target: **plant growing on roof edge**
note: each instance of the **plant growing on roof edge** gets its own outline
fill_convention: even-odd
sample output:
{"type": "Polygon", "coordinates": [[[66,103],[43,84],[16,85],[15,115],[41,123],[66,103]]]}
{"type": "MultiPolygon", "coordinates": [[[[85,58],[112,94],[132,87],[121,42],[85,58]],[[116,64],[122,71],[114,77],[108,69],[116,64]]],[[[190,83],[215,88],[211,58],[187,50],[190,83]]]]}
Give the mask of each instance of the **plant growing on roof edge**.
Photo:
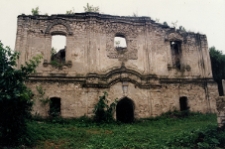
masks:
{"type": "Polygon", "coordinates": [[[74,6],[71,10],[66,11],[66,14],[74,14],[75,12],[74,6]]]}
{"type": "Polygon", "coordinates": [[[34,15],[39,15],[40,11],[39,12],[39,7],[35,7],[37,8],[32,8],[31,12],[33,16],[34,15]]]}
{"type": "Polygon", "coordinates": [[[89,4],[88,2],[85,8],[85,6],[83,7],[85,12],[95,12],[99,13],[99,11],[100,11],[98,6],[96,7],[92,6],[94,5],[89,5],[89,4]]]}

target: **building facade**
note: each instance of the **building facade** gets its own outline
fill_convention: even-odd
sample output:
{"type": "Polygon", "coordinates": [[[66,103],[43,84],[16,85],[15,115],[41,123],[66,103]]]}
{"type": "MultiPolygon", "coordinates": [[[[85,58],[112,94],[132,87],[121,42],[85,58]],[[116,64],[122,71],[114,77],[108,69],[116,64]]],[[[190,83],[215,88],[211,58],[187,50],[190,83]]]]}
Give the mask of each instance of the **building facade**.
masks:
{"type": "Polygon", "coordinates": [[[53,15],[49,16],[43,15],[32,16],[22,15],[18,16],[18,22],[16,44],[16,51],[20,52],[20,58],[18,62],[18,66],[23,65],[26,61],[39,54],[43,55],[42,63],[38,67],[35,74],[31,75],[27,84],[33,91],[36,97],[38,94],[36,87],[41,87],[45,92],[44,96],[50,99],[51,103],[44,104],[40,101],[36,99],[33,109],[33,113],[38,114],[44,117],[48,117],[52,107],[55,107],[62,117],[79,117],[85,115],[89,116],[93,115],[93,109],[99,98],[105,90],[108,94],[109,104],[118,98],[118,102],[115,117],[128,114],[136,118],[142,118],[156,116],[168,111],[179,110],[188,110],[198,112],[216,112],[216,98],[218,94],[217,86],[213,80],[206,36],[204,35],[187,32],[156,23],[148,17],[126,17],[114,16],[96,13],[77,13],[66,15],[53,15]],[[66,37],[66,47],[57,53],[52,54],[51,49],[52,38],[56,35],[61,35],[66,37]],[[115,37],[122,38],[126,42],[125,46],[120,46],[115,37]]]}

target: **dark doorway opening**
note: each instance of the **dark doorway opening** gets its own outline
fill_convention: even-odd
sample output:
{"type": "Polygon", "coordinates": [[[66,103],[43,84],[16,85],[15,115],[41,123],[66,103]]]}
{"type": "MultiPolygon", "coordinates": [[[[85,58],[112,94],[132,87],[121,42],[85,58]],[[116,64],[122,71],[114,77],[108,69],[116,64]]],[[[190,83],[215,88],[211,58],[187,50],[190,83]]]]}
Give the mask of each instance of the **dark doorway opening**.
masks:
{"type": "Polygon", "coordinates": [[[116,107],[116,117],[117,121],[120,121],[126,123],[130,123],[134,121],[134,105],[132,100],[126,97],[122,99],[118,102],[118,103],[116,107]]]}
{"type": "Polygon", "coordinates": [[[187,97],[180,97],[179,101],[180,105],[180,111],[184,111],[189,110],[188,103],[187,104],[188,100],[187,102],[187,97]]]}
{"type": "Polygon", "coordinates": [[[60,115],[61,109],[61,103],[60,98],[59,98],[53,97],[55,98],[51,98],[50,101],[50,108],[49,112],[50,116],[55,117],[60,115]]]}

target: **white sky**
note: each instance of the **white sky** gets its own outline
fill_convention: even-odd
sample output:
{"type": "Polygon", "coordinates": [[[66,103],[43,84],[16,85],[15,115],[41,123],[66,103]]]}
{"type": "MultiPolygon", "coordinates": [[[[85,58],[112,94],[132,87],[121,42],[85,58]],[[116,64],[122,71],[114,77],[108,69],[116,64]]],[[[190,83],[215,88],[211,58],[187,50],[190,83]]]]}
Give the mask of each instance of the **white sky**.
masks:
{"type": "Polygon", "coordinates": [[[13,50],[15,45],[17,21],[17,16],[23,13],[27,15],[31,13],[31,8],[39,7],[40,14],[48,13],[48,15],[55,14],[65,14],[66,11],[74,9],[78,13],[84,11],[83,7],[88,3],[94,6],[99,6],[101,12],[105,14],[124,16],[133,15],[131,14],[136,13],[140,16],[149,16],[152,20],[159,19],[160,24],[166,21],[171,27],[173,22],[178,21],[177,26],[183,25],[185,28],[190,31],[199,32],[207,35],[208,43],[209,47],[214,46],[225,53],[225,0],[81,0],[14,0],[0,0],[0,7],[1,5],[0,14],[1,21],[0,26],[0,39],[5,46],[10,46],[13,50]]]}

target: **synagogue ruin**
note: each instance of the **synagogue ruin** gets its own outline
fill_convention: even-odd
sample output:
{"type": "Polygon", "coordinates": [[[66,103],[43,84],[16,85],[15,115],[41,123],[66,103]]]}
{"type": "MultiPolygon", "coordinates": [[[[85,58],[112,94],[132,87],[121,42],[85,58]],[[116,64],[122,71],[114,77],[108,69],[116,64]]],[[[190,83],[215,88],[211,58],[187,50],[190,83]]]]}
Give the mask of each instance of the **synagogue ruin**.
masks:
{"type": "Polygon", "coordinates": [[[115,118],[119,118],[127,115],[136,119],[157,116],[168,111],[179,110],[187,110],[204,113],[209,112],[216,112],[217,85],[213,80],[209,54],[208,50],[207,39],[205,35],[179,30],[155,22],[148,17],[129,17],[117,16],[95,13],[77,13],[66,15],[39,15],[35,16],[25,15],[18,16],[16,46],[16,50],[21,53],[19,61],[19,66],[38,54],[44,55],[41,63],[34,74],[29,77],[29,82],[26,83],[37,96],[36,86],[41,86],[45,92],[45,96],[51,100],[51,104],[43,105],[40,100],[36,100],[33,109],[33,113],[47,118],[52,108],[56,108],[60,116],[65,118],[85,116],[92,116],[94,106],[105,90],[109,94],[108,99],[112,102],[117,98],[119,102],[116,108],[115,118]],[[66,37],[66,46],[57,53],[52,54],[51,47],[52,38],[56,35],[61,35],[66,37]],[[126,42],[126,46],[121,46],[115,43],[115,37],[123,38],[126,42]]]}

